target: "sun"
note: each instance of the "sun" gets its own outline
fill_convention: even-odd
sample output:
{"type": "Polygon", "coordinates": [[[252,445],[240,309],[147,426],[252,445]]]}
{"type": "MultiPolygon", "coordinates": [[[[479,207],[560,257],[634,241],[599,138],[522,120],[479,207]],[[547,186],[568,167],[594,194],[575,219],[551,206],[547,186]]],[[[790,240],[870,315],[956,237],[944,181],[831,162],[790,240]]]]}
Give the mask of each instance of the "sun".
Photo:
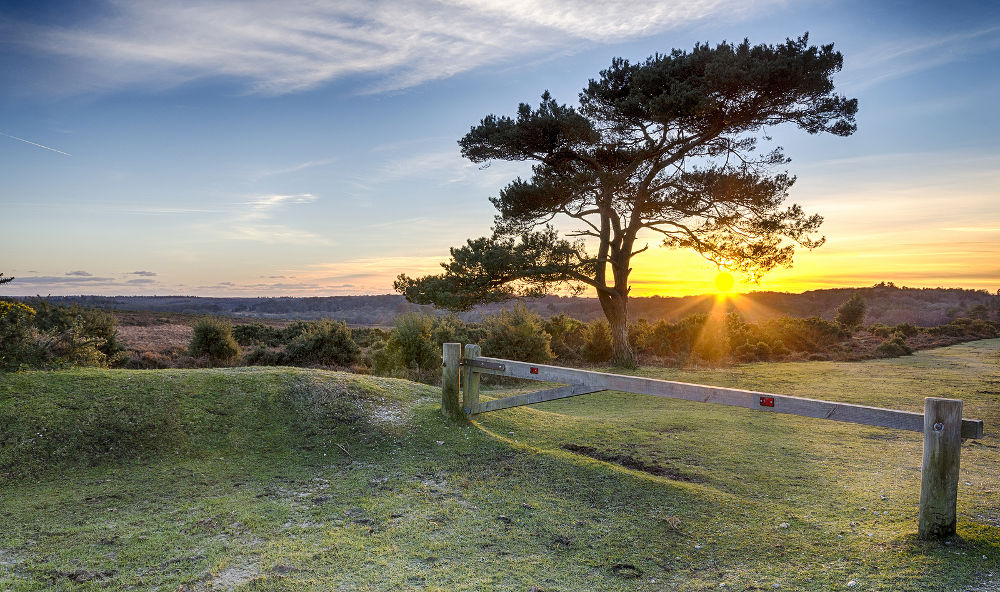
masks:
{"type": "Polygon", "coordinates": [[[728,294],[735,288],[735,279],[733,275],[727,271],[721,271],[715,276],[714,283],[718,294],[728,294]]]}

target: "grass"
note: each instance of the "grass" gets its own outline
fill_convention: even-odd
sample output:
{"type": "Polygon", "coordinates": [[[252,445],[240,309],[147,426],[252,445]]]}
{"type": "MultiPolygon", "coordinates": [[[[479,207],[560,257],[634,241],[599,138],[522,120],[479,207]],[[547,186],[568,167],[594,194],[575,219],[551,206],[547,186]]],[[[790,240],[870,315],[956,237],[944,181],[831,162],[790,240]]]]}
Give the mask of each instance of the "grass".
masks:
{"type": "Polygon", "coordinates": [[[957,537],[946,543],[923,543],[915,537],[922,438],[919,434],[620,393],[601,393],[491,413],[470,424],[450,424],[439,417],[438,389],[403,381],[321,371],[280,368],[139,371],[75,370],[0,375],[0,589],[319,590],[772,590],[997,590],[1000,574],[1000,339],[920,352],[909,358],[854,363],[818,362],[748,365],[726,370],[641,369],[642,375],[921,411],[924,395],[964,398],[966,416],[985,420],[987,438],[963,444],[957,537]]]}

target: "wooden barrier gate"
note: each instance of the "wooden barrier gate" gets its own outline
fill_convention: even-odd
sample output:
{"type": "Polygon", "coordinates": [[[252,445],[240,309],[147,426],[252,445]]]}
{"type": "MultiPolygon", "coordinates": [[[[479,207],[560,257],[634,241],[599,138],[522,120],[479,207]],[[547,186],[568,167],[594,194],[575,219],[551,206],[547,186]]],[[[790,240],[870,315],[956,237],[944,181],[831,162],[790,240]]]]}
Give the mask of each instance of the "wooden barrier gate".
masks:
{"type": "Polygon", "coordinates": [[[982,420],[962,419],[962,400],[926,397],[924,414],[798,397],[598,372],[484,357],[478,345],[467,344],[462,356],[461,343],[447,343],[443,345],[442,410],[446,416],[457,419],[497,410],[608,390],[636,393],[699,402],[735,406],[758,410],[913,431],[924,432],[924,441],[918,531],[922,539],[941,539],[955,534],[957,494],[961,443],[966,438],[983,438],[982,420]],[[483,402],[479,402],[479,382],[481,373],[564,384],[560,387],[483,402]]]}

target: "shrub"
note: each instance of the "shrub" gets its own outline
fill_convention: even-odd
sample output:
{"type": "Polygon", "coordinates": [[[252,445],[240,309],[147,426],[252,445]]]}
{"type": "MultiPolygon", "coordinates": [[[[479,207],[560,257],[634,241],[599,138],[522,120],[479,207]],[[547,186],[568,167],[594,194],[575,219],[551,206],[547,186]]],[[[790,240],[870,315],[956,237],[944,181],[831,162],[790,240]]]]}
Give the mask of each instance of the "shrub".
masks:
{"type": "Polygon", "coordinates": [[[905,343],[905,336],[901,333],[893,333],[891,338],[881,344],[876,348],[876,352],[883,357],[898,357],[912,354],[912,349],[905,343]]]}
{"type": "Polygon", "coordinates": [[[850,329],[855,329],[861,326],[867,311],[867,304],[860,294],[856,292],[837,309],[835,321],[844,327],[850,329]]]}
{"type": "Polygon", "coordinates": [[[812,317],[804,319],[783,317],[766,321],[757,325],[756,330],[760,340],[773,344],[781,343],[788,351],[812,353],[821,351],[837,343],[850,338],[850,331],[840,324],[824,320],[818,317],[812,317]]]}
{"type": "Polygon", "coordinates": [[[387,340],[390,334],[389,330],[379,327],[359,327],[357,328],[351,328],[352,338],[358,346],[363,348],[370,347],[375,343],[387,340]]]}
{"type": "Polygon", "coordinates": [[[556,358],[563,360],[575,360],[581,358],[585,340],[584,332],[586,325],[580,321],[560,313],[543,321],[543,330],[550,335],[550,348],[556,358]]]}
{"type": "Polygon", "coordinates": [[[908,323],[903,323],[895,326],[895,332],[901,333],[904,337],[912,337],[917,335],[920,331],[920,329],[912,324],[908,323]]]}
{"type": "Polygon", "coordinates": [[[275,349],[270,349],[262,345],[258,345],[244,355],[243,364],[251,366],[275,366],[284,365],[289,362],[288,356],[284,351],[275,349]]]}
{"type": "Polygon", "coordinates": [[[538,314],[521,305],[516,305],[511,309],[504,309],[499,313],[485,318],[482,327],[484,335],[482,345],[483,355],[521,361],[542,363],[550,361],[554,356],[550,346],[551,337],[544,329],[542,321],[538,314]]]}
{"type": "Polygon", "coordinates": [[[27,305],[14,301],[0,301],[0,370],[16,370],[23,365],[32,365],[38,363],[40,353],[34,339],[34,332],[33,323],[36,311],[27,305]]]}
{"type": "Polygon", "coordinates": [[[194,334],[189,347],[189,354],[194,357],[206,356],[212,361],[218,363],[227,363],[233,361],[239,354],[239,348],[232,334],[232,326],[227,322],[213,318],[206,318],[198,321],[194,327],[194,334]]]}
{"type": "Polygon", "coordinates": [[[266,325],[261,323],[235,325],[232,330],[232,335],[238,344],[245,347],[256,345],[271,347],[277,347],[283,344],[283,331],[279,328],[266,325]]]}
{"type": "Polygon", "coordinates": [[[582,350],[582,355],[588,362],[595,363],[605,362],[611,358],[612,354],[612,339],[609,324],[604,320],[596,320],[587,324],[584,333],[584,344],[582,350]]]}
{"type": "Polygon", "coordinates": [[[634,323],[629,325],[628,330],[628,336],[629,342],[633,349],[638,353],[648,353],[651,349],[651,344],[654,326],[647,319],[641,318],[634,323]]]}
{"type": "Polygon", "coordinates": [[[53,305],[43,298],[36,298],[29,301],[37,312],[34,323],[38,330],[53,337],[55,349],[64,351],[70,358],[63,361],[85,365],[93,365],[86,360],[93,359],[100,366],[123,358],[125,349],[118,340],[118,336],[113,315],[106,312],[94,309],[83,308],[78,305],[68,306],[53,305]],[[88,353],[91,349],[96,350],[100,355],[88,353]]]}
{"type": "Polygon", "coordinates": [[[695,314],[684,318],[676,323],[672,324],[662,320],[653,327],[650,344],[650,348],[653,353],[661,357],[674,356],[686,358],[690,353],[708,318],[707,314],[695,314]]]}
{"type": "Polygon", "coordinates": [[[434,317],[421,313],[410,313],[397,317],[394,328],[383,350],[380,358],[376,361],[373,353],[373,367],[379,367],[383,373],[396,368],[407,368],[412,367],[427,370],[439,367],[441,362],[441,352],[434,338],[434,317]]]}
{"type": "Polygon", "coordinates": [[[745,343],[735,348],[734,355],[737,359],[744,362],[765,361],[770,361],[772,354],[772,348],[766,342],[759,342],[756,344],[745,343]]]}
{"type": "MultiPolygon", "coordinates": [[[[107,367],[108,357],[101,349],[107,341],[89,331],[82,318],[76,317],[68,328],[57,333],[51,330],[43,344],[46,358],[52,363],[59,365],[65,364],[101,367],[107,367]]],[[[119,359],[126,357],[122,355],[119,359]]]]}
{"type": "Polygon", "coordinates": [[[886,325],[882,324],[874,324],[867,327],[867,331],[874,336],[885,338],[888,338],[892,331],[892,328],[886,325]]]}
{"type": "Polygon", "coordinates": [[[296,364],[314,364],[344,366],[348,366],[356,362],[360,353],[360,349],[353,339],[350,330],[344,322],[323,320],[316,322],[311,322],[287,345],[286,350],[289,359],[296,364]]]}

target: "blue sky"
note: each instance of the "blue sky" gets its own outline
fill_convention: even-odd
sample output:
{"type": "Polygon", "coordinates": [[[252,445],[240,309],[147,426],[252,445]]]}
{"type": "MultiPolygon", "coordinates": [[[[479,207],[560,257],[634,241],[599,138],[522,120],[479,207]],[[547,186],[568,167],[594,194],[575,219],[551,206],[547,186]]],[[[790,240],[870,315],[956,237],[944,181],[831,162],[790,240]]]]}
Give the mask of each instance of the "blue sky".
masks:
{"type": "MultiPolygon", "coordinates": [[[[461,160],[456,141],[488,113],[509,113],[549,89],[559,101],[574,103],[581,88],[617,55],[636,60],[703,41],[779,42],[807,31],[815,44],[833,42],[846,59],[837,90],[859,100],[858,133],[848,138],[814,136],[780,127],[771,132],[793,160],[788,169],[799,177],[791,198],[826,217],[827,246],[799,255],[794,269],[776,271],[752,288],[798,291],[817,287],[867,285],[883,280],[913,285],[1000,289],[1000,126],[995,112],[1000,85],[1000,12],[995,3],[815,2],[696,0],[680,3],[385,0],[372,2],[32,2],[0,4],[0,270],[18,279],[0,289],[7,294],[81,294],[312,295],[387,293],[396,274],[432,272],[463,239],[488,234],[494,211],[487,198],[526,167],[506,162],[483,167],[461,160]]],[[[692,254],[655,248],[635,260],[636,293],[674,295],[709,291],[715,270],[692,254]]]]}

